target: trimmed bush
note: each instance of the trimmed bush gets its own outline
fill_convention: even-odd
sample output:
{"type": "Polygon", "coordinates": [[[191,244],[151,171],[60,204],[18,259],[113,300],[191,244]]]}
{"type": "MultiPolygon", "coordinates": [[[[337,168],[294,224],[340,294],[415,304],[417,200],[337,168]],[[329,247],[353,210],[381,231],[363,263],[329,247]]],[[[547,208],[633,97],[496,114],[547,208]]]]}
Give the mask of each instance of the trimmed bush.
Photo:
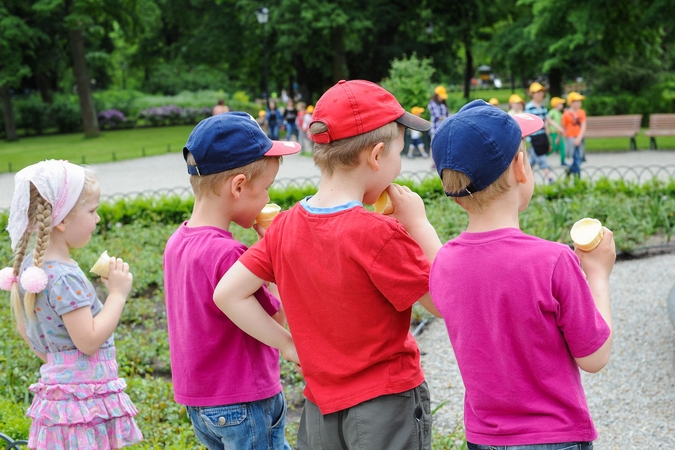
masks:
{"type": "Polygon", "coordinates": [[[49,109],[49,112],[60,133],[68,133],[80,131],[83,129],[82,116],[77,96],[73,95],[69,96],[60,95],[55,97],[53,102],[49,109]]]}

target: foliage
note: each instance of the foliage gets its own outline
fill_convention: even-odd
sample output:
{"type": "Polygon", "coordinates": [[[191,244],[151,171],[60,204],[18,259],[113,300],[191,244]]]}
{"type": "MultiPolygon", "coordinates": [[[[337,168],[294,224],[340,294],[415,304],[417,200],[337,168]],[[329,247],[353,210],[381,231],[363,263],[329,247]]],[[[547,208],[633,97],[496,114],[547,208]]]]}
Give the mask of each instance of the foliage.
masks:
{"type": "Polygon", "coordinates": [[[113,128],[117,127],[127,121],[126,117],[121,111],[114,109],[108,109],[110,110],[99,111],[98,116],[99,124],[105,128],[113,128]]]}
{"type": "Polygon", "coordinates": [[[71,95],[57,95],[49,108],[49,113],[60,133],[69,133],[82,130],[82,117],[77,96],[71,95]]]}
{"type": "Polygon", "coordinates": [[[18,118],[17,123],[17,127],[29,130],[38,135],[41,135],[50,124],[49,111],[48,105],[44,104],[38,95],[32,95],[27,98],[19,102],[16,102],[16,106],[15,110],[18,118]]]}
{"type": "MultiPolygon", "coordinates": [[[[30,419],[25,416],[25,409],[24,405],[0,396],[0,431],[14,440],[20,440],[28,438],[30,426],[30,419]]],[[[3,440],[3,445],[5,444],[3,440]]]]}
{"type": "Polygon", "coordinates": [[[175,95],[183,91],[196,91],[212,89],[232,90],[231,83],[226,72],[218,69],[203,65],[190,67],[181,61],[175,61],[170,64],[163,64],[156,67],[152,74],[143,86],[145,91],[152,94],[175,95]]]}
{"type": "MultiPolygon", "coordinates": [[[[434,87],[431,80],[435,70],[432,65],[432,60],[427,58],[420,60],[414,52],[409,58],[405,56],[400,59],[395,59],[391,62],[391,66],[388,78],[382,80],[381,86],[392,93],[403,107],[408,111],[414,106],[423,107],[425,108],[433,92],[434,87]]],[[[428,117],[428,111],[425,111],[425,117],[428,117]]]]}

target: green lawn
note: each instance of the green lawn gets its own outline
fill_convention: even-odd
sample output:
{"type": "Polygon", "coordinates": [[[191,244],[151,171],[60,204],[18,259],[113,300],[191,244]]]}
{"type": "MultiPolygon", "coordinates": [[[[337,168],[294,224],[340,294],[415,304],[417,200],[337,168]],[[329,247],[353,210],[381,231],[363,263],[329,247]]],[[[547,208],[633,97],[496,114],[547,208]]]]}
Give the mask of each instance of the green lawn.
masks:
{"type": "MultiPolygon", "coordinates": [[[[115,160],[131,159],[140,157],[181,151],[193,127],[192,125],[181,126],[133,129],[114,131],[104,131],[99,138],[85,139],[81,133],[30,137],[25,137],[16,142],[10,143],[0,140],[0,173],[15,172],[26,166],[45,159],[66,159],[72,162],[89,164],[109,162],[115,160]]],[[[594,138],[586,140],[586,148],[590,151],[627,151],[629,147],[629,138],[594,138]]],[[[675,149],[675,136],[657,138],[659,149],[675,149]]],[[[641,134],[637,136],[638,149],[649,149],[649,139],[641,134]]]]}
{"type": "Polygon", "coordinates": [[[188,137],[194,126],[190,125],[183,126],[129,129],[114,131],[103,131],[99,138],[85,139],[82,133],[27,137],[21,138],[15,142],[0,141],[0,172],[6,172],[11,171],[17,171],[26,166],[45,159],[66,159],[74,163],[99,163],[140,157],[165,153],[169,151],[174,152],[181,151],[188,137]]]}

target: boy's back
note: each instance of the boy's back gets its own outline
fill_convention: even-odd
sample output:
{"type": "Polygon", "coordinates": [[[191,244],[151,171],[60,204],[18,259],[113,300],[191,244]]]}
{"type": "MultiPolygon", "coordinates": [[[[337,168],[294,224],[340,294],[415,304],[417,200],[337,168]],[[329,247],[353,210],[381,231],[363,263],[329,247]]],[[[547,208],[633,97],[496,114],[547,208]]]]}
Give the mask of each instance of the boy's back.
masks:
{"type": "MultiPolygon", "coordinates": [[[[247,402],[273,396],[281,391],[279,376],[279,355],[277,350],[265,345],[243,332],[224,315],[212,301],[213,292],[219,280],[245,250],[246,246],[234,240],[230,232],[211,226],[190,228],[183,223],[168,241],[164,254],[165,290],[175,402],[190,406],[212,406],[247,402]]],[[[272,316],[279,308],[279,301],[262,290],[256,293],[256,297],[265,310],[272,316]]]]}
{"type": "Polygon", "coordinates": [[[352,207],[331,213],[318,214],[308,211],[304,201],[277,217],[263,239],[249,250],[240,261],[259,278],[274,280],[278,284],[307,383],[306,396],[326,414],[347,408],[377,396],[406,391],[425,381],[419,363],[419,350],[409,330],[412,305],[428,291],[428,276],[429,264],[419,247],[397,220],[370,212],[355,203],[352,207]]]}
{"type": "Polygon", "coordinates": [[[494,445],[512,445],[541,442],[593,441],[597,435],[586,404],[577,364],[570,354],[577,358],[588,356],[600,347],[609,336],[609,329],[597,309],[576,256],[567,246],[527,235],[515,227],[477,233],[464,233],[449,242],[439,251],[430,276],[430,292],[445,321],[466,389],[464,413],[468,440],[472,442],[490,442],[494,445]]]}

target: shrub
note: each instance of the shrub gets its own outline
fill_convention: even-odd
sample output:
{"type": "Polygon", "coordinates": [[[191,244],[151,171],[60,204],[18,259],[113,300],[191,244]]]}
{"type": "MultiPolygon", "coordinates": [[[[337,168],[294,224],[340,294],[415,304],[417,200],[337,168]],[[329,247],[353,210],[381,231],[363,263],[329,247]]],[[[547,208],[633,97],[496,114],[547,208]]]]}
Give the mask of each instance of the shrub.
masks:
{"type": "Polygon", "coordinates": [[[82,116],[78,98],[74,95],[60,95],[55,97],[53,102],[49,108],[49,113],[52,119],[61,133],[67,133],[79,131],[83,130],[82,116]]]}
{"type": "Polygon", "coordinates": [[[190,66],[179,60],[170,63],[161,65],[154,69],[143,86],[143,91],[154,94],[175,95],[183,91],[196,91],[215,88],[222,89],[227,91],[231,90],[231,82],[225,71],[215,68],[207,66],[190,66]]]}
{"type": "Polygon", "coordinates": [[[50,121],[48,112],[50,105],[44,103],[39,95],[32,95],[27,98],[15,101],[15,111],[17,114],[17,128],[22,128],[28,130],[32,130],[36,135],[41,135],[48,126],[50,121]]]}
{"type": "MultiPolygon", "coordinates": [[[[394,59],[391,63],[391,67],[389,71],[389,77],[383,80],[381,85],[395,96],[404,108],[408,111],[414,106],[426,107],[433,91],[433,86],[431,78],[435,70],[432,65],[432,60],[427,58],[422,59],[418,59],[414,52],[410,58],[394,59]]],[[[428,111],[425,111],[425,116],[428,117],[428,111]]]]}
{"type": "Polygon", "coordinates": [[[106,128],[114,128],[127,121],[125,115],[121,111],[114,109],[109,109],[98,113],[98,118],[100,126],[106,128]]]}
{"type": "Polygon", "coordinates": [[[128,118],[137,116],[139,111],[138,100],[144,95],[140,92],[131,90],[120,90],[113,89],[109,90],[97,91],[93,93],[94,102],[97,111],[101,111],[113,109],[120,111],[128,118]]]}

